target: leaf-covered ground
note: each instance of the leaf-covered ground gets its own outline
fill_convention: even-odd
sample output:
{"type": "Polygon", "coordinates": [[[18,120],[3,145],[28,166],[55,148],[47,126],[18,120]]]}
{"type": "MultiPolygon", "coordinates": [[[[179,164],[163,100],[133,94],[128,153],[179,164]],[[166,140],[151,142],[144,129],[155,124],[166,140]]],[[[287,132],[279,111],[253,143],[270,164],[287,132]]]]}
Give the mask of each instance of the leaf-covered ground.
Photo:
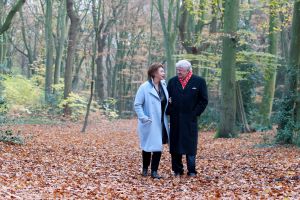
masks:
{"type": "Polygon", "coordinates": [[[26,145],[12,145],[0,143],[0,199],[135,199],[273,199],[300,199],[300,150],[293,147],[254,147],[261,142],[264,133],[245,134],[236,139],[214,139],[211,132],[201,133],[199,140],[197,160],[198,177],[190,178],[185,175],[177,179],[171,173],[170,157],[167,146],[165,146],[160,165],[159,172],[164,178],[160,180],[154,180],[149,177],[140,176],[141,166],[141,153],[136,132],[136,120],[122,120],[110,122],[102,119],[89,125],[85,134],[80,133],[82,125],[69,123],[58,125],[20,125],[12,127],[16,131],[20,130],[27,139],[26,145]]]}

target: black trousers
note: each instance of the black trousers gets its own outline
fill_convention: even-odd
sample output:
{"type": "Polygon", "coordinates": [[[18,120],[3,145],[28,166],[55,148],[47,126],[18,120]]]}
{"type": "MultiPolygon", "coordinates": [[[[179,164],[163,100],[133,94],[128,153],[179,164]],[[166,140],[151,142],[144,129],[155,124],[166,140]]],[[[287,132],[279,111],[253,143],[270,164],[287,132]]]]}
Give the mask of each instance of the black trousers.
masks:
{"type": "MultiPolygon", "coordinates": [[[[172,171],[173,169],[174,173],[178,173],[183,174],[184,171],[183,167],[182,158],[182,154],[171,153],[172,165],[172,171]]],[[[197,173],[196,170],[195,162],[196,160],[196,155],[186,155],[187,169],[189,174],[190,173],[197,173]]]]}
{"type": "Polygon", "coordinates": [[[162,152],[148,152],[142,151],[143,167],[143,169],[148,169],[148,168],[150,164],[151,161],[151,171],[157,171],[158,169],[161,156],[162,152]],[[151,158],[152,156],[152,160],[151,158]]]}

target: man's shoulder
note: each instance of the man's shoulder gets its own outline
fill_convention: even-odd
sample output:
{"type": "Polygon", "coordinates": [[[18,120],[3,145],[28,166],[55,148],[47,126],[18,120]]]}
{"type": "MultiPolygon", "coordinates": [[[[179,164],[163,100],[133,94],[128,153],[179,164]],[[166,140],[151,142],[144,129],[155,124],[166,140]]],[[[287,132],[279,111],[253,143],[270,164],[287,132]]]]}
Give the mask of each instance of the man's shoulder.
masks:
{"type": "Polygon", "coordinates": [[[175,77],[170,78],[168,82],[168,83],[173,82],[179,78],[177,76],[173,76],[175,77]]]}
{"type": "Polygon", "coordinates": [[[203,77],[193,74],[192,77],[192,79],[196,80],[194,81],[205,82],[205,79],[203,77]]]}

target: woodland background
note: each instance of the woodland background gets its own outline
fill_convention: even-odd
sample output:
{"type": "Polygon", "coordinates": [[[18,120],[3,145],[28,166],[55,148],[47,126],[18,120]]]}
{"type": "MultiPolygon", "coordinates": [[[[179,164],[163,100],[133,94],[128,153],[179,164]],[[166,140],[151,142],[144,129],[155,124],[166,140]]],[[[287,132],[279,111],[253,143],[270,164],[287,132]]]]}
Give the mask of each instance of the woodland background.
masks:
{"type": "MultiPolygon", "coordinates": [[[[300,0],[110,0],[0,0],[0,130],[1,194],[13,198],[31,194],[36,197],[56,195],[63,197],[92,197],[79,192],[89,187],[93,195],[123,198],[141,197],[148,184],[153,184],[152,197],[177,198],[188,195],[189,198],[251,196],[271,196],[296,198],[299,180],[299,150],[293,146],[300,146],[299,66],[300,62],[300,0]],[[166,172],[167,182],[157,182],[139,177],[139,157],[133,101],[137,89],[146,79],[147,67],[154,62],[165,63],[168,78],[175,76],[175,62],[181,59],[191,60],[194,72],[207,80],[209,92],[209,105],[199,120],[201,134],[198,161],[199,171],[205,174],[194,180],[175,180],[166,172]],[[126,169],[116,165],[123,157],[130,159],[132,176],[125,173],[126,169]],[[81,179],[72,185],[66,177],[83,170],[81,179]],[[53,180],[47,177],[48,163],[53,163],[53,180]],[[132,178],[128,187],[108,185],[110,183],[123,185],[128,176],[132,178]],[[73,170],[65,171],[57,162],[70,166],[73,170]],[[81,181],[92,181],[92,186],[79,186],[81,181]],[[246,185],[243,191],[236,182],[237,178],[246,185]],[[40,185],[41,193],[33,191],[33,184],[40,185]],[[99,150],[99,146],[109,149],[114,148],[112,152],[99,150]],[[168,188],[166,192],[158,192],[161,185],[168,188]],[[123,149],[129,146],[134,149],[130,154],[123,149]],[[105,182],[100,188],[97,181],[100,177],[105,182]],[[90,178],[92,169],[101,170],[90,178]],[[85,172],[81,163],[90,163],[85,172]],[[41,166],[40,171],[33,171],[35,164],[41,166]],[[114,159],[101,158],[103,152],[114,159]],[[120,173],[114,176],[114,171],[117,167],[120,173]],[[85,155],[87,147],[92,154],[85,155]],[[240,166],[232,168],[238,160],[240,166]],[[32,157],[32,152],[38,152],[36,157],[32,157]],[[239,167],[240,173],[232,174],[239,167]],[[59,160],[67,154],[67,160],[59,160]],[[56,182],[60,177],[63,183],[56,182]],[[210,190],[204,190],[209,184],[210,190]],[[96,154],[99,159],[92,159],[96,154]],[[216,138],[233,138],[225,140],[216,138]],[[198,184],[194,189],[193,183],[198,184]],[[190,185],[184,186],[187,181],[190,185]],[[80,131],[88,133],[83,135],[80,131]]],[[[164,171],[169,171],[169,158],[166,151],[166,159],[162,163],[164,171]]]]}

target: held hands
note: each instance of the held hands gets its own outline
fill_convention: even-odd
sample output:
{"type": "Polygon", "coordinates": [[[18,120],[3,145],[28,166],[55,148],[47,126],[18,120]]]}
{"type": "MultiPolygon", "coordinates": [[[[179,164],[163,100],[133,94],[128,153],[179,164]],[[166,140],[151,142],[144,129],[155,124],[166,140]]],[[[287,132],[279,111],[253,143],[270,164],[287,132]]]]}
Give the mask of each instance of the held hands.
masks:
{"type": "Polygon", "coordinates": [[[169,97],[168,101],[171,105],[172,101],[171,97],[169,97]]]}

